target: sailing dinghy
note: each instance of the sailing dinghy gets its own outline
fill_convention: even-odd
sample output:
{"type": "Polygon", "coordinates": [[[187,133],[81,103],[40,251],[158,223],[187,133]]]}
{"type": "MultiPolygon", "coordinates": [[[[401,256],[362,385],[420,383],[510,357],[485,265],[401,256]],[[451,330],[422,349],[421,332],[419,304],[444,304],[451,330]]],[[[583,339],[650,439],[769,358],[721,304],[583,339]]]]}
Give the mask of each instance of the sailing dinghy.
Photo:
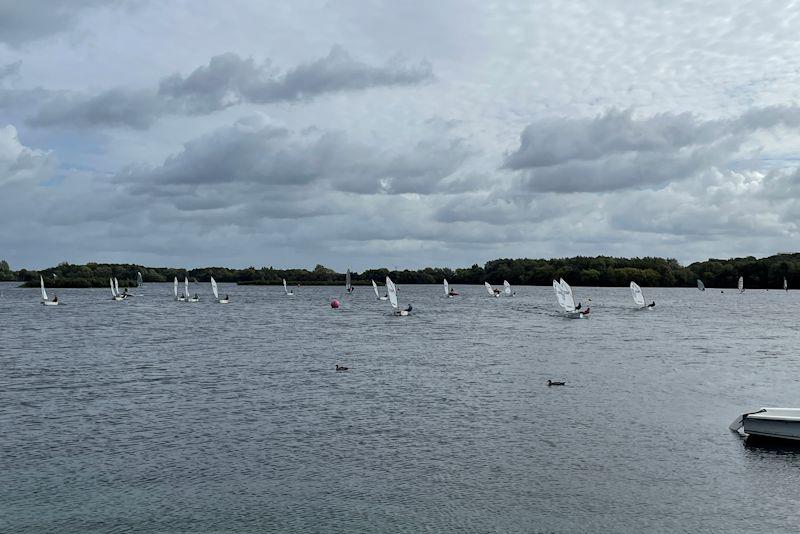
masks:
{"type": "Polygon", "coordinates": [[[285,279],[282,279],[284,291],[285,291],[286,296],[293,296],[294,294],[294,293],[288,290],[287,284],[285,279]]]}
{"type": "Polygon", "coordinates": [[[740,294],[744,292],[745,290],[744,285],[744,281],[743,276],[740,276],[738,282],[738,289],[740,294]]]}
{"type": "Polygon", "coordinates": [[[42,276],[40,275],[41,299],[42,304],[46,306],[55,306],[59,304],[58,297],[54,294],[53,300],[49,300],[48,296],[46,292],[42,276]]]}
{"type": "Polygon", "coordinates": [[[488,282],[484,282],[487,293],[491,296],[496,297],[500,297],[501,293],[502,292],[498,289],[493,288],[488,282]]]}
{"type": "Polygon", "coordinates": [[[460,294],[455,289],[451,289],[446,279],[443,279],[443,284],[445,295],[448,297],[452,297],[457,296],[460,294]]]}
{"type": "Polygon", "coordinates": [[[699,279],[697,279],[697,289],[701,291],[705,291],[705,286],[703,282],[699,279]]]}
{"type": "Polygon", "coordinates": [[[411,313],[412,306],[410,305],[405,309],[399,309],[397,297],[397,291],[395,285],[387,275],[386,280],[386,285],[390,302],[394,311],[394,315],[399,316],[407,316],[411,313]]]}
{"type": "Polygon", "coordinates": [[[115,286],[114,279],[110,278],[110,287],[112,295],[112,300],[116,301],[120,301],[124,299],[125,298],[120,295],[119,295],[118,291],[115,286]]]}
{"type": "Polygon", "coordinates": [[[654,301],[650,304],[645,304],[645,300],[642,291],[640,287],[637,283],[632,281],[630,284],[631,291],[634,302],[638,305],[640,309],[646,309],[651,310],[656,306],[654,301]]]}
{"type": "Polygon", "coordinates": [[[581,310],[580,307],[575,305],[572,290],[568,283],[562,279],[558,282],[554,280],[553,285],[559,304],[563,309],[567,317],[574,319],[586,318],[590,313],[590,309],[581,310]]]}
{"type": "Polygon", "coordinates": [[[195,296],[190,298],[189,296],[188,277],[185,277],[184,282],[185,294],[186,298],[186,302],[199,302],[199,298],[196,294],[195,296]]]}
{"type": "Polygon", "coordinates": [[[174,297],[175,301],[179,301],[182,302],[186,300],[185,295],[181,295],[179,298],[178,291],[178,281],[177,277],[174,277],[173,289],[174,297]]]}
{"type": "Polygon", "coordinates": [[[346,290],[349,295],[351,293],[356,289],[352,286],[351,281],[351,273],[349,269],[348,269],[346,273],[346,290]]]}
{"type": "Polygon", "coordinates": [[[388,294],[384,296],[380,296],[378,289],[378,287],[374,280],[371,280],[374,291],[375,294],[377,299],[381,301],[385,301],[389,299],[389,298],[388,294]]]}
{"type": "Polygon", "coordinates": [[[218,289],[217,284],[213,276],[210,279],[212,290],[213,293],[215,298],[218,302],[222,304],[226,304],[230,302],[230,301],[227,295],[226,294],[226,298],[222,299],[219,298],[218,289]]]}
{"type": "Polygon", "coordinates": [[[511,286],[507,280],[504,280],[503,284],[504,286],[504,292],[506,296],[514,296],[515,292],[512,292],[511,286]]]}
{"type": "Polygon", "coordinates": [[[783,283],[783,289],[788,292],[788,285],[787,280],[784,276],[783,283]]]}
{"type": "Polygon", "coordinates": [[[138,272],[137,270],[137,287],[142,287],[143,285],[143,278],[141,272],[138,272]]]}

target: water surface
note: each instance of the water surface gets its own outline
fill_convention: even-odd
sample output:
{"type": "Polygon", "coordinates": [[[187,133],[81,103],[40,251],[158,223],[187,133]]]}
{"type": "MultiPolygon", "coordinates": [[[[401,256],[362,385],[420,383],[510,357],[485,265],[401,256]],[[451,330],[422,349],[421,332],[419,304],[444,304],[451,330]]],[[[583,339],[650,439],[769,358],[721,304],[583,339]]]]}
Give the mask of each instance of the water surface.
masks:
{"type": "Polygon", "coordinates": [[[401,286],[400,303],[413,303],[415,315],[398,319],[366,286],[347,297],[339,287],[303,287],[287,298],[280,287],[220,286],[234,301],[228,306],[214,303],[207,284],[193,287],[204,299],[195,304],[173,302],[171,284],[148,284],[129,302],[112,302],[108,289],[57,290],[62,306],[41,307],[39,291],[0,285],[0,531],[5,532],[584,532],[799,530],[796,493],[800,480],[800,454],[793,450],[748,447],[725,427],[741,412],[763,406],[799,406],[797,292],[670,289],[644,289],[646,300],[656,299],[656,311],[636,311],[627,288],[575,288],[576,298],[593,307],[590,320],[560,318],[551,287],[517,287],[517,297],[493,299],[479,286],[457,286],[463,296],[447,299],[439,286],[401,286]],[[547,379],[567,380],[566,387],[546,387],[547,379]],[[343,307],[333,311],[327,303],[336,295],[343,307]],[[347,373],[333,371],[336,363],[351,367],[347,373]]]}

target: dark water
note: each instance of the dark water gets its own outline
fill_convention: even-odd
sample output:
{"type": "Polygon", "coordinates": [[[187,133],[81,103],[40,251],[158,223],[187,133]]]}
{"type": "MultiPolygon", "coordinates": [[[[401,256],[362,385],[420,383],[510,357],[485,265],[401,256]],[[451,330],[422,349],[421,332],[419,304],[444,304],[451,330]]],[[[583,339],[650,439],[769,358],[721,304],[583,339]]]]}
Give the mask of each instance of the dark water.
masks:
{"type": "Polygon", "coordinates": [[[343,301],[343,309],[331,311],[327,301],[341,289],[303,287],[290,299],[277,287],[222,287],[234,300],[229,306],[212,303],[208,287],[195,286],[207,299],[195,304],[172,302],[170,285],[147,285],[132,302],[111,302],[108,290],[60,290],[61,307],[40,306],[37,291],[2,284],[0,300],[0,532],[483,532],[798,531],[799,525],[800,452],[747,446],[725,427],[741,412],[763,406],[800,406],[799,292],[644,290],[658,304],[655,312],[635,311],[628,289],[575,288],[577,299],[593,298],[591,320],[559,318],[552,288],[519,287],[517,298],[490,299],[481,287],[460,287],[461,298],[444,299],[439,286],[402,286],[401,302],[413,302],[416,316],[399,319],[365,287],[343,301]],[[547,388],[547,378],[567,380],[565,388],[547,388]],[[336,362],[351,367],[349,373],[334,372],[336,362]]]}

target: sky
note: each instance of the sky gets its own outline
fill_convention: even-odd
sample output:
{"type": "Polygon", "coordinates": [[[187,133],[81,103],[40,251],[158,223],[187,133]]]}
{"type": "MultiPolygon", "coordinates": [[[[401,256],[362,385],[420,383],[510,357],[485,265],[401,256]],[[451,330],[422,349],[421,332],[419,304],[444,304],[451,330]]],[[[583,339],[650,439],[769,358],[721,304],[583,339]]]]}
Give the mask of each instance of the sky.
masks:
{"type": "Polygon", "coordinates": [[[0,0],[0,255],[15,268],[42,268],[62,262],[125,262],[152,266],[309,267],[319,263],[336,269],[458,267],[500,258],[596,255],[673,257],[684,263],[715,257],[758,256],[798,250],[800,207],[800,38],[800,1],[691,1],[389,0],[284,1],[0,0]]]}

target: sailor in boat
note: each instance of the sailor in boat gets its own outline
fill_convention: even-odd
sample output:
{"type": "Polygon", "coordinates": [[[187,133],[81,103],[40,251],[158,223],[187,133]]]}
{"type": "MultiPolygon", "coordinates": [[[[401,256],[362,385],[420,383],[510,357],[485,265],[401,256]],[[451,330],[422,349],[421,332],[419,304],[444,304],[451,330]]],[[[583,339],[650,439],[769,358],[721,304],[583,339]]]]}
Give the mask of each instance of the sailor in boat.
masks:
{"type": "Polygon", "coordinates": [[[501,294],[501,290],[497,288],[494,288],[493,290],[495,295],[499,295],[501,294]]]}
{"type": "Polygon", "coordinates": [[[412,306],[410,303],[407,308],[406,307],[405,311],[410,313],[412,310],[412,306]]]}
{"type": "Polygon", "coordinates": [[[54,294],[53,301],[54,302],[58,303],[56,302],[58,302],[58,298],[57,295],[54,294]]]}
{"type": "Polygon", "coordinates": [[[229,300],[229,296],[230,295],[226,294],[224,300],[229,300]]]}
{"type": "Polygon", "coordinates": [[[452,296],[458,296],[459,294],[456,290],[451,288],[449,291],[449,295],[452,296]]]}
{"type": "Polygon", "coordinates": [[[199,300],[199,297],[197,293],[195,293],[194,298],[194,300],[199,300]]]}
{"type": "Polygon", "coordinates": [[[580,310],[582,307],[582,303],[580,302],[575,306],[575,310],[580,310]]]}
{"type": "Polygon", "coordinates": [[[655,301],[653,301],[646,307],[653,308],[655,307],[655,301]]]}

